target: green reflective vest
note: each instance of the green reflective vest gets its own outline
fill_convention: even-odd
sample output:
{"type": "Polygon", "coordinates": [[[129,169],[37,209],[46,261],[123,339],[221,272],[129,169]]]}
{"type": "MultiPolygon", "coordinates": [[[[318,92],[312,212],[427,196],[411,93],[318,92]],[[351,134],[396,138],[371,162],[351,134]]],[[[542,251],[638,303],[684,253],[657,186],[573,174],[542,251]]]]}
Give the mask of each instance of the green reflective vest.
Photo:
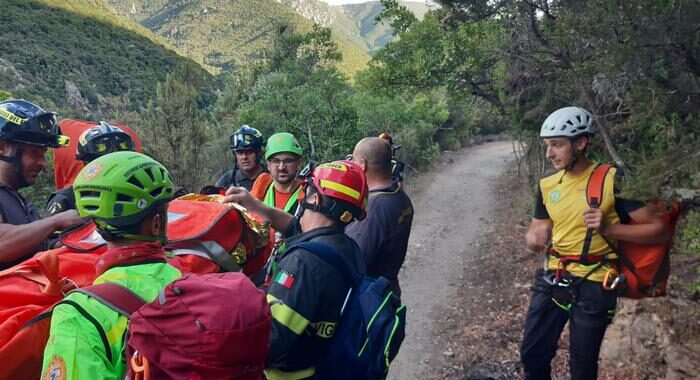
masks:
{"type": "MultiPolygon", "coordinates": [[[[269,185],[265,195],[264,202],[268,207],[276,208],[275,196],[274,181],[269,185]]],[[[292,206],[293,206],[298,202],[301,186],[298,186],[282,210],[288,213],[294,213],[294,210],[291,210],[292,206]]]]}

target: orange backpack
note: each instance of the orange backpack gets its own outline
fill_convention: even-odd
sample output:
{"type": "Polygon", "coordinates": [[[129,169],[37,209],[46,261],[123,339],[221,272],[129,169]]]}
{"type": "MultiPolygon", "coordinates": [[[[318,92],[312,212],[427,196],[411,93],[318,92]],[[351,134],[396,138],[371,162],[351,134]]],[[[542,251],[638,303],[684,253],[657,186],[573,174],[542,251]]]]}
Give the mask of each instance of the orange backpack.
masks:
{"type": "MultiPolygon", "coordinates": [[[[663,221],[667,225],[670,232],[666,242],[658,244],[641,244],[629,241],[619,241],[616,245],[604,238],[608,244],[618,256],[620,274],[619,278],[622,285],[619,291],[619,296],[635,299],[664,296],[666,292],[667,281],[670,273],[670,250],[672,246],[673,231],[675,231],[677,221],[681,213],[681,204],[677,202],[669,202],[662,200],[653,200],[647,204],[663,221]]],[[[587,186],[587,203],[592,207],[602,204],[605,177],[613,165],[607,164],[600,164],[593,170],[587,186]]],[[[630,218],[628,224],[635,224],[634,220],[630,218]]]]}
{"type": "Polygon", "coordinates": [[[49,334],[50,320],[48,313],[55,303],[61,301],[66,293],[73,289],[90,285],[96,276],[94,262],[102,250],[97,250],[92,253],[80,253],[72,252],[66,247],[40,253],[20,264],[0,272],[0,361],[2,368],[0,379],[37,379],[40,374],[44,347],[49,334]]]}

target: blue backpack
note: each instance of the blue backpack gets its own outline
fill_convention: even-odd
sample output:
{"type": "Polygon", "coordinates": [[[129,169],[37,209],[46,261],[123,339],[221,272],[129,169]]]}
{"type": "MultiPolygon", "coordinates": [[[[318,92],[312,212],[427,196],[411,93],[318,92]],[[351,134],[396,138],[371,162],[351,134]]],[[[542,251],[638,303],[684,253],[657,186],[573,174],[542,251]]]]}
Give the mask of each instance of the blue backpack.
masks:
{"type": "Polygon", "coordinates": [[[356,268],[330,246],[316,242],[305,242],[293,245],[296,248],[302,248],[314,254],[343,274],[350,288],[341,310],[341,317],[326,352],[316,365],[316,379],[355,380],[359,379],[374,380],[384,379],[387,375],[390,363],[395,357],[405,336],[405,326],[406,308],[391,290],[389,281],[385,277],[373,278],[359,273],[356,268]]]}

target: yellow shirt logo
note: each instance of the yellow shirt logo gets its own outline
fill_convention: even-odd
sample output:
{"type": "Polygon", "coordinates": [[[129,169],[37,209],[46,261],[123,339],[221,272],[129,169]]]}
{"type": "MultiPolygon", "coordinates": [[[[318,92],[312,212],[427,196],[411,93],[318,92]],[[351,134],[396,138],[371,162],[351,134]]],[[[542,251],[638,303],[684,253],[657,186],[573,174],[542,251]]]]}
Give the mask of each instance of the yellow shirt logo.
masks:
{"type": "Polygon", "coordinates": [[[551,192],[549,196],[549,200],[553,203],[554,203],[558,202],[561,197],[561,193],[560,190],[556,189],[551,192]]]}

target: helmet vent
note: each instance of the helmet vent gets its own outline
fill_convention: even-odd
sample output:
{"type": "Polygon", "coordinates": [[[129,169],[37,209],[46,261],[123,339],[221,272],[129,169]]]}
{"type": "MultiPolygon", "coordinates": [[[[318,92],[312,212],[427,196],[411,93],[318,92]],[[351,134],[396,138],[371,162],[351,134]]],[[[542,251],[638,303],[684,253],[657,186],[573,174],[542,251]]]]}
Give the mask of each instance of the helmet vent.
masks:
{"type": "Polygon", "coordinates": [[[119,193],[117,196],[116,201],[119,202],[133,202],[134,198],[131,196],[124,194],[119,193]]]}
{"type": "Polygon", "coordinates": [[[159,187],[150,192],[150,195],[155,198],[159,196],[163,191],[164,187],[160,186],[162,187],[159,187]]]}
{"type": "Polygon", "coordinates": [[[100,198],[100,192],[94,191],[80,191],[80,198],[100,198]]]}
{"type": "Polygon", "coordinates": [[[148,169],[150,170],[145,170],[145,172],[149,177],[152,182],[155,182],[155,175],[154,168],[152,167],[148,169]]]}
{"type": "Polygon", "coordinates": [[[146,189],[145,188],[141,182],[134,176],[133,176],[129,178],[128,182],[132,184],[142,190],[146,189]]]}

